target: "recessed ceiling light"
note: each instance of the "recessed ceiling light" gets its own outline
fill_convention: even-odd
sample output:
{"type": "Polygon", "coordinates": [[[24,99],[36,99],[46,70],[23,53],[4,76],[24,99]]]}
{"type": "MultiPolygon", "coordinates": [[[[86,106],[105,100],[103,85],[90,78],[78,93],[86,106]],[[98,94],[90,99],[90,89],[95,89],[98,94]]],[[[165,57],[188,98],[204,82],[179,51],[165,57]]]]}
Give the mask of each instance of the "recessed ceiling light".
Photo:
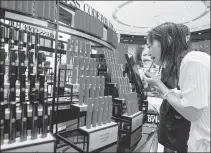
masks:
{"type": "Polygon", "coordinates": [[[182,20],[185,20],[185,18],[182,18],[182,20]]]}
{"type": "Polygon", "coordinates": [[[192,6],[187,6],[187,9],[190,9],[191,7],[192,6]]]}

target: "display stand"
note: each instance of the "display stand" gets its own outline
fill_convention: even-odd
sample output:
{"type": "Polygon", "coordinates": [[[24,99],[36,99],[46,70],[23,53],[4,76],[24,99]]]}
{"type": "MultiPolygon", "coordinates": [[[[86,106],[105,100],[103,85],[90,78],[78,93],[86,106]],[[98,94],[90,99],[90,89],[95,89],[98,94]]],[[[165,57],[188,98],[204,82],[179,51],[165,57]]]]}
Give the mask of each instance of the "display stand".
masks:
{"type": "Polygon", "coordinates": [[[105,150],[109,148],[113,148],[114,149],[109,151],[112,152],[116,152],[117,148],[115,147],[110,147],[117,144],[118,131],[118,127],[117,123],[112,122],[101,126],[93,127],[90,129],[86,129],[86,127],[82,127],[78,129],[62,132],[57,135],[60,139],[67,143],[69,146],[73,148],[79,152],[99,152],[103,150],[105,150]],[[74,142],[76,137],[79,137],[81,141],[79,142],[74,142]]]}
{"type": "Polygon", "coordinates": [[[2,145],[1,146],[1,151],[4,152],[55,152],[55,146],[56,140],[52,134],[48,133],[47,136],[48,137],[42,138],[41,135],[38,135],[38,138],[34,140],[31,140],[31,136],[28,136],[26,141],[21,142],[20,139],[21,138],[16,138],[16,142],[11,144],[8,143],[8,140],[4,140],[4,144],[2,145]]]}
{"type": "Polygon", "coordinates": [[[124,110],[126,110],[125,99],[115,98],[113,100],[113,112],[112,113],[113,117],[120,117],[124,114],[124,110]]]}

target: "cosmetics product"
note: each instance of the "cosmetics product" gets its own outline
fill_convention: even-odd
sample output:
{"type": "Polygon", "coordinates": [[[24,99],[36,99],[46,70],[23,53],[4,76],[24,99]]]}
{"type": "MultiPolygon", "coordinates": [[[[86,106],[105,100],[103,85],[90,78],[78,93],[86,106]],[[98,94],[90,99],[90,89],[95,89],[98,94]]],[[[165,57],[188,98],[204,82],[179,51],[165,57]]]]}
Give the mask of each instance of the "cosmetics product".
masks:
{"type": "Polygon", "coordinates": [[[126,102],[125,100],[127,109],[127,114],[129,117],[132,113],[131,112],[131,108],[130,104],[131,106],[130,102],[131,103],[129,94],[127,94],[126,97],[126,102]]]}
{"type": "Polygon", "coordinates": [[[100,96],[104,96],[105,84],[105,77],[104,76],[100,76],[100,85],[101,83],[100,88],[100,96]]]}
{"type": "Polygon", "coordinates": [[[35,74],[30,74],[30,82],[29,93],[29,97],[31,97],[31,95],[33,92],[34,90],[35,92],[35,74]]]}
{"type": "MultiPolygon", "coordinates": [[[[40,44],[40,34],[39,33],[35,33],[35,58],[37,58],[39,50],[40,44]]],[[[41,2],[41,1],[40,0],[40,2],[41,2]]]]}
{"type": "Polygon", "coordinates": [[[16,134],[16,102],[14,101],[9,103],[11,104],[9,105],[10,107],[9,111],[10,111],[9,126],[9,143],[13,143],[15,142],[16,134]]]}
{"type": "Polygon", "coordinates": [[[19,57],[18,55],[19,59],[19,79],[21,75],[24,74],[25,74],[25,69],[26,71],[25,64],[25,60],[26,54],[25,56],[25,51],[21,49],[21,51],[20,49],[18,53],[19,57]]]}
{"type": "Polygon", "coordinates": [[[5,42],[5,27],[1,27],[0,32],[1,32],[0,45],[0,75],[4,75],[5,73],[5,65],[4,67],[5,63],[5,57],[6,59],[5,52],[5,48],[4,50],[5,42]]]}
{"type": "Polygon", "coordinates": [[[78,83],[78,67],[79,61],[78,57],[74,56],[73,65],[72,79],[72,84],[74,84],[78,83]]]}
{"type": "Polygon", "coordinates": [[[113,104],[112,100],[112,96],[108,96],[108,111],[107,122],[110,123],[111,123],[112,113],[112,108],[113,110],[112,104],[113,104]]]}
{"type": "Polygon", "coordinates": [[[99,97],[100,95],[100,90],[101,86],[100,81],[100,77],[98,76],[96,76],[96,91],[95,89],[96,93],[95,91],[95,97],[99,97]]]}
{"type": "Polygon", "coordinates": [[[9,97],[9,102],[12,103],[10,102],[15,102],[16,100],[16,75],[15,74],[11,74],[10,77],[10,82],[9,97]]]}
{"type": "Polygon", "coordinates": [[[44,104],[44,100],[45,96],[44,98],[45,85],[44,87],[45,81],[45,75],[44,74],[40,74],[39,79],[39,104],[44,104]]]}
{"type": "Polygon", "coordinates": [[[104,98],[103,97],[99,97],[99,101],[98,110],[98,116],[97,114],[98,117],[98,121],[97,119],[98,125],[99,126],[103,125],[102,124],[103,117],[102,119],[103,115],[103,111],[104,103],[104,98]]]}
{"type": "Polygon", "coordinates": [[[5,104],[0,101],[0,144],[3,144],[4,138],[4,131],[5,117],[5,104]]]}
{"type": "Polygon", "coordinates": [[[27,140],[27,124],[28,110],[28,106],[27,102],[23,102],[25,103],[22,103],[22,107],[21,118],[21,127],[20,140],[23,141],[27,140]]]}
{"type": "Polygon", "coordinates": [[[108,106],[108,103],[107,96],[105,96],[104,99],[103,114],[103,124],[106,124],[107,122],[108,106]]]}
{"type": "Polygon", "coordinates": [[[84,99],[85,85],[85,79],[82,75],[80,78],[79,94],[79,105],[83,105],[84,99]]]}
{"type": "Polygon", "coordinates": [[[87,112],[86,121],[86,128],[89,129],[91,128],[92,115],[93,107],[93,103],[94,99],[90,98],[88,100],[87,112]]]}
{"type": "Polygon", "coordinates": [[[14,48],[14,44],[15,34],[15,28],[14,27],[10,27],[9,29],[8,27],[9,37],[9,49],[14,48]]]}
{"type": "Polygon", "coordinates": [[[31,50],[29,50],[28,55],[28,78],[30,81],[30,74],[33,74],[34,60],[34,52],[31,50]]]}
{"type": "Polygon", "coordinates": [[[29,52],[31,51],[32,47],[32,34],[29,30],[27,33],[27,37],[26,50],[27,57],[29,58],[29,52]]]}
{"type": "Polygon", "coordinates": [[[95,95],[96,85],[96,78],[97,77],[93,76],[91,78],[91,86],[90,97],[94,99],[95,95]]]}
{"type": "Polygon", "coordinates": [[[46,100],[43,104],[42,119],[42,129],[41,133],[42,137],[43,138],[47,136],[47,134],[48,130],[47,132],[48,124],[48,103],[46,100]]]}
{"type": "Polygon", "coordinates": [[[100,98],[96,97],[94,99],[93,114],[92,125],[92,127],[96,127],[97,125],[97,119],[98,111],[99,103],[99,99],[100,98]]]}
{"type": "Polygon", "coordinates": [[[44,67],[43,63],[44,65],[43,60],[43,53],[42,52],[38,52],[37,61],[37,80],[39,80],[40,74],[44,73],[43,72],[43,68],[44,67]]]}
{"type": "Polygon", "coordinates": [[[22,108],[22,105],[25,101],[25,96],[26,82],[26,76],[27,75],[24,74],[20,75],[20,103],[22,108]]]}
{"type": "Polygon", "coordinates": [[[91,82],[91,77],[87,76],[85,78],[85,91],[84,104],[87,105],[88,103],[88,99],[90,96],[91,82]]]}
{"type": "Polygon", "coordinates": [[[35,101],[35,97],[34,96],[36,95],[33,95],[32,100],[31,98],[32,102],[31,100],[32,108],[32,125],[31,138],[32,140],[37,139],[38,131],[38,101],[35,101]]]}
{"type": "Polygon", "coordinates": [[[80,57],[79,60],[79,77],[82,76],[84,76],[84,65],[85,63],[84,58],[80,57]]]}

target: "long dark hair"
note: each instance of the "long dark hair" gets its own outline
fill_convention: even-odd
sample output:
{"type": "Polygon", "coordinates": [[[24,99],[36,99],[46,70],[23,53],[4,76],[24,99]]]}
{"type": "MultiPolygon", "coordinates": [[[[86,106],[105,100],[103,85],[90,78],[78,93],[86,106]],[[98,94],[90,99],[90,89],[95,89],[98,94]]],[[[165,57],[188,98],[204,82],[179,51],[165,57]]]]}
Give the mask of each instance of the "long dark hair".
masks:
{"type": "Polygon", "coordinates": [[[139,47],[135,52],[134,59],[137,65],[140,65],[138,66],[143,67],[143,62],[141,57],[142,53],[145,48],[143,45],[139,47]]]}
{"type": "Polygon", "coordinates": [[[177,24],[169,22],[162,24],[154,28],[150,31],[148,33],[148,39],[149,43],[153,44],[153,40],[156,40],[160,42],[161,46],[161,55],[160,59],[161,65],[162,67],[165,62],[165,69],[167,69],[169,73],[168,74],[167,78],[171,77],[172,76],[176,76],[179,68],[179,64],[180,57],[183,51],[185,51],[189,49],[189,46],[186,41],[186,34],[184,28],[177,24]]]}

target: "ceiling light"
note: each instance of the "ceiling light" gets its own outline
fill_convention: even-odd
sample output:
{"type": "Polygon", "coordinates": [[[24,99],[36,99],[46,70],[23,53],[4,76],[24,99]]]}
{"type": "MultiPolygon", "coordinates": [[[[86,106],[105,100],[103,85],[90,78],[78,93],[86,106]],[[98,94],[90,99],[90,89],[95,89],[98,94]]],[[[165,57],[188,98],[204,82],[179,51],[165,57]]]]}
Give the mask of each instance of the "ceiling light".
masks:
{"type": "Polygon", "coordinates": [[[192,21],[191,19],[190,23],[194,22],[192,21]]]}
{"type": "Polygon", "coordinates": [[[182,18],[182,20],[185,20],[185,18],[182,18]]]}
{"type": "Polygon", "coordinates": [[[200,35],[203,33],[198,33],[200,35]]]}
{"type": "Polygon", "coordinates": [[[188,6],[187,9],[190,9],[191,7],[192,6],[188,6]]]}

